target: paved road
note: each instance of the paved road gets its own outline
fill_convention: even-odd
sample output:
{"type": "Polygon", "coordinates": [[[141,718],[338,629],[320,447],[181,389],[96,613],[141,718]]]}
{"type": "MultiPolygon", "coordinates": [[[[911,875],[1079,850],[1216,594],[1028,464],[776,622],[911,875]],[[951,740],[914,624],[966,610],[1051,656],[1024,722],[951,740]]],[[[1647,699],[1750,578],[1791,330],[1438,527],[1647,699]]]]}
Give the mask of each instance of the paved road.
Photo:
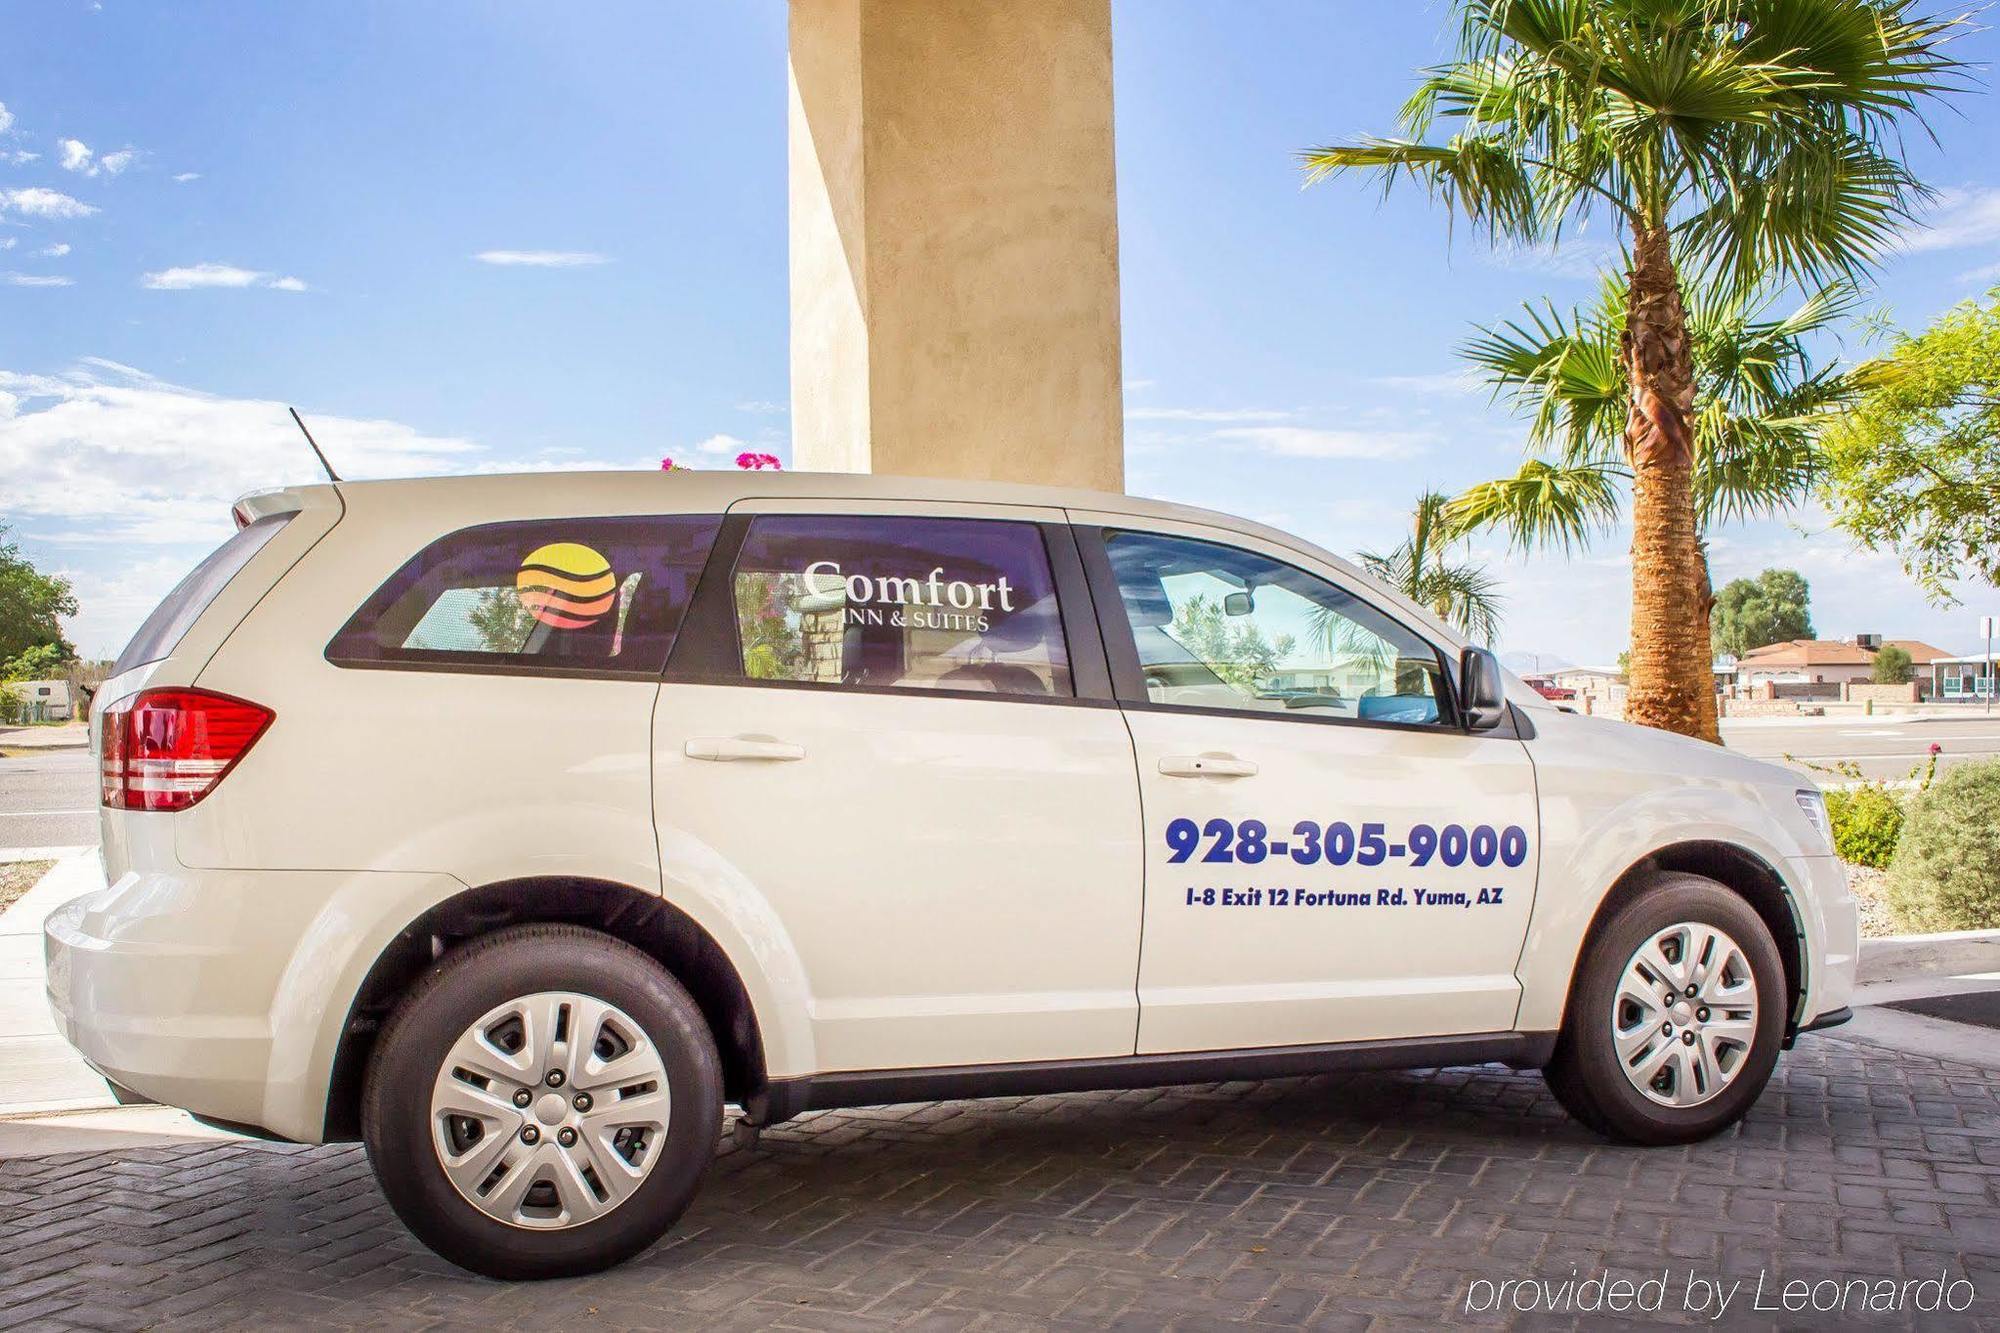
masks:
{"type": "Polygon", "coordinates": [[[86,749],[67,749],[0,759],[0,848],[95,845],[98,841],[97,812],[99,797],[96,770],[86,749]]]}
{"type": "Polygon", "coordinates": [[[197,1327],[1104,1328],[1310,1327],[1431,1329],[1491,1299],[1475,1282],[1597,1274],[1644,1281],[1668,1273],[1664,1319],[1687,1324],[1687,1278],[1745,1280],[1730,1311],[1734,1324],[1821,1326],[1825,1314],[1748,1311],[1760,1271],[1767,1303],[1790,1280],[1962,1278],[1956,1317],[1905,1310],[1851,1316],[1873,1327],[1992,1327],[2000,1317],[2000,1083],[1990,1071],[1817,1036],[1804,1038],[1743,1127],[1684,1150],[1608,1146],[1562,1117],[1537,1076],[1489,1068],[824,1113],[769,1131],[754,1149],[726,1151],[673,1239],[623,1268],[583,1280],[518,1287],[470,1278],[418,1248],[383,1205],[359,1149],[208,1143],[6,1161],[0,1185],[0,1326],[113,1328],[185,1321],[197,1327]]]}
{"type": "MultiPolygon", "coordinates": [[[[1859,763],[1865,777],[1899,779],[1926,759],[1930,743],[1941,745],[1940,766],[2000,756],[2000,713],[1988,720],[1971,711],[1964,717],[1926,717],[1905,721],[1863,717],[1805,722],[1793,725],[1724,726],[1724,738],[1728,747],[1775,761],[1791,754],[1801,769],[1811,772],[1804,760],[1829,766],[1845,758],[1859,763]]],[[[1834,775],[1812,772],[1821,781],[1840,781],[1834,775]]]]}

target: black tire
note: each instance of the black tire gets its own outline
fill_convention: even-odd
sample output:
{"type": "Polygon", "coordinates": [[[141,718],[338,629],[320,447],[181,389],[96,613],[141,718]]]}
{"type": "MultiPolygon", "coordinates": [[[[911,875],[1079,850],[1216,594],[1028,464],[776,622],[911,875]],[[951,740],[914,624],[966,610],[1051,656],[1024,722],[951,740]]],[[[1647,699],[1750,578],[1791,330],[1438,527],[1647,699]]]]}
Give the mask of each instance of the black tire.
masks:
{"type": "Polygon", "coordinates": [[[1683,1144],[1708,1138],[1740,1120],[1761,1094],[1775,1066],[1785,1025],[1787,986],[1782,960],[1765,923],[1748,903],[1720,883],[1691,873],[1663,873],[1654,877],[1597,926],[1585,944],[1556,1048],[1544,1074],[1556,1098],[1574,1118],[1608,1139],[1649,1146],[1683,1144]],[[1621,1068],[1609,1020],[1627,962],[1648,937],[1684,921],[1720,928],[1737,941],[1754,976],[1757,1012],[1753,1038],[1734,1077],[1711,1099],[1686,1108],[1666,1106],[1641,1093],[1621,1068]]]}
{"type": "Polygon", "coordinates": [[[422,1242],[454,1264],[487,1277],[512,1280],[574,1276],[600,1271],[643,1251],[673,1226],[691,1201],[717,1146],[722,1116],[722,1082],[713,1040],[698,1007],[680,984],[653,959],[621,941],[592,930],[563,925],[528,925],[497,932],[450,952],[415,984],[387,1023],[371,1055],[362,1105],[362,1135],[378,1182],[398,1216],[422,1242]],[[455,1040],[484,1014],[513,998],[551,990],[580,992],[617,1006],[642,1029],[663,1060],[672,1103],[651,1172],[626,1200],[591,1222],[562,1229],[530,1230],[487,1215],[458,1192],[439,1161],[429,1121],[433,1083],[455,1040]]]}

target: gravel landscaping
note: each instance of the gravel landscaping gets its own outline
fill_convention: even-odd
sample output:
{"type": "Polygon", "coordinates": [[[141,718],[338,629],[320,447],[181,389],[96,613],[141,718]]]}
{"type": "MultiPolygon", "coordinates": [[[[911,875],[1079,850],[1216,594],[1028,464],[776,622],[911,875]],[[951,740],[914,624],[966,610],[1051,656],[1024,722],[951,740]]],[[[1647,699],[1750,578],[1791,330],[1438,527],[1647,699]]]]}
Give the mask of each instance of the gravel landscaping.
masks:
{"type": "Polygon", "coordinates": [[[0,911],[4,911],[36,884],[55,863],[48,860],[0,864],[0,911]]]}

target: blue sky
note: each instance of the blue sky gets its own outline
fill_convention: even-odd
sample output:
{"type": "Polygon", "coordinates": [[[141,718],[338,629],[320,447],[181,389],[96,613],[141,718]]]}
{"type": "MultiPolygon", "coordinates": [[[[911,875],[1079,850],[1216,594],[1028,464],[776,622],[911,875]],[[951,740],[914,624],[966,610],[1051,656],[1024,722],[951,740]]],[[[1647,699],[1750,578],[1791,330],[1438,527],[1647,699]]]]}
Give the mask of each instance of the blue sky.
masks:
{"type": "MultiPolygon", "coordinates": [[[[356,475],[520,466],[656,466],[661,455],[722,467],[739,447],[788,454],[784,7],[780,0],[558,7],[495,3],[306,5],[9,0],[0,66],[0,513],[36,560],[70,573],[85,606],[71,633],[86,654],[111,655],[173,579],[228,530],[227,501],[245,488],[311,476],[280,405],[300,405],[339,466],[356,475]]],[[[1585,300],[1612,238],[1586,236],[1557,255],[1492,254],[1411,192],[1387,200],[1357,182],[1302,190],[1296,151],[1390,125],[1417,67],[1440,58],[1450,38],[1450,7],[1338,0],[1114,0],[1129,488],[1269,519],[1342,552],[1394,543],[1414,495],[1500,475],[1519,459],[1520,425],[1458,380],[1451,351],[1474,321],[1505,317],[1527,299],[1585,300]]],[[[1984,94],[1959,99],[1912,160],[1944,193],[1926,228],[1884,270],[1875,304],[1914,324],[2000,278],[2000,102],[1984,94]]],[[[1980,611],[2000,612],[2000,591],[1966,587],[1959,608],[1928,608],[1891,557],[1858,553],[1814,511],[1714,534],[1717,582],[1782,563],[1809,576],[1820,633],[1884,632],[1968,650],[1980,611]]],[[[1623,532],[1579,559],[1515,557],[1482,542],[1509,595],[1501,648],[1606,662],[1624,646],[1628,594],[1623,532]]],[[[1982,31],[1961,43],[1963,57],[1988,65],[2000,40],[1982,31]]]]}

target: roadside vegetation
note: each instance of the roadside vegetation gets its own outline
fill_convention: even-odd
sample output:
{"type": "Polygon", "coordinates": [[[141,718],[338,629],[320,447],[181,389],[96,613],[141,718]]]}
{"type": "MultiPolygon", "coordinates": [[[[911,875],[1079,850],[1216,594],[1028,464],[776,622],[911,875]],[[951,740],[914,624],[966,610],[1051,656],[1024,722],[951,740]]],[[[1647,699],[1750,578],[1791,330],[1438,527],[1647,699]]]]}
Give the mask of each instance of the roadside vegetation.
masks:
{"type": "MultiPolygon", "coordinates": [[[[1530,464],[1487,498],[1496,515],[1545,513],[1526,527],[1574,543],[1627,503],[1633,527],[1629,720],[1717,741],[1709,652],[1712,595],[1700,539],[1702,515],[1719,501],[1699,480],[1723,436],[1705,419],[1697,334],[1704,311],[1760,318],[1772,291],[1799,285],[1819,308],[1840,303],[1911,221],[1927,192],[1902,163],[1902,144],[1944,94],[1967,87],[1967,71],[1946,50],[1967,19],[1929,14],[1905,0],[1460,0],[1460,47],[1451,62],[1427,71],[1401,112],[1401,133],[1312,149],[1303,155],[1309,181],[1359,173],[1414,184],[1498,245],[1546,247],[1590,223],[1614,227],[1625,248],[1625,269],[1587,320],[1531,317],[1512,347],[1494,345],[1502,379],[1555,406],[1537,415],[1530,464]],[[1570,367],[1579,368],[1588,410],[1567,411],[1570,367]],[[1533,359],[1536,347],[1560,349],[1554,363],[1533,359]]],[[[1803,488],[1810,468],[1751,477],[1753,497],[1803,488]]]]}
{"type": "Polygon", "coordinates": [[[24,702],[7,684],[11,682],[62,677],[77,655],[61,631],[60,618],[77,614],[78,605],[68,580],[39,570],[20,552],[18,544],[8,539],[6,525],[0,525],[0,726],[20,721],[24,702]]]}
{"type": "Polygon", "coordinates": [[[2000,928],[2000,817],[2000,761],[1981,761],[1948,769],[1936,782],[1910,799],[1883,887],[1883,896],[1898,929],[1913,933],[2000,928]]]}
{"type": "Polygon", "coordinates": [[[1893,550],[1933,602],[1951,603],[1953,583],[1969,575],[2000,584],[2000,286],[1982,302],[1967,301],[1947,311],[1922,333],[1897,335],[1887,353],[1857,369],[1860,397],[1828,432],[1825,496],[1840,525],[1866,548],[1893,550]]]}

